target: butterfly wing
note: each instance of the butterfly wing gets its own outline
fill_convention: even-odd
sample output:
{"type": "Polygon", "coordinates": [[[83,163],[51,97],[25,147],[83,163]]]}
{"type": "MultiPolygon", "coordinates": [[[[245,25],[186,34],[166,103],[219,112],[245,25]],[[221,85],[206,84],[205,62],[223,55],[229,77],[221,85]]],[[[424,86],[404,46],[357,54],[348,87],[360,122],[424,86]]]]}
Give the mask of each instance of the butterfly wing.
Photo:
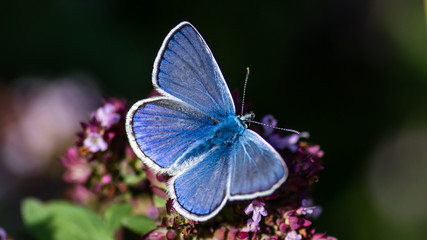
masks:
{"type": "Polygon", "coordinates": [[[180,213],[186,217],[194,220],[203,221],[207,220],[216,215],[223,207],[227,200],[237,200],[252,199],[257,197],[270,195],[286,180],[288,173],[286,165],[279,153],[256,133],[251,130],[246,129],[242,135],[236,140],[234,146],[220,145],[212,149],[208,152],[199,156],[198,163],[180,173],[173,178],[169,186],[169,191],[172,198],[176,200],[174,206],[180,213]]]}
{"type": "Polygon", "coordinates": [[[237,200],[250,199],[262,196],[266,196],[272,194],[286,179],[288,175],[288,170],[284,161],[278,152],[260,136],[251,130],[247,129],[235,144],[233,149],[230,153],[230,200],[237,200]]]}
{"type": "Polygon", "coordinates": [[[160,92],[169,94],[192,106],[201,112],[217,119],[231,115],[235,115],[234,104],[229,90],[218,65],[209,48],[202,37],[190,23],[186,22],[182,22],[169,32],[163,43],[156,58],[153,69],[153,84],[160,92]]]}
{"type": "Polygon", "coordinates": [[[228,157],[229,155],[229,149],[225,147],[217,147],[200,156],[200,161],[192,167],[182,172],[170,180],[169,192],[172,199],[174,199],[174,207],[179,213],[187,218],[199,221],[205,221],[216,215],[223,207],[228,199],[229,165],[228,157]]]}
{"type": "Polygon", "coordinates": [[[215,122],[212,118],[194,110],[193,108],[178,100],[167,97],[159,97],[155,98],[151,98],[140,101],[134,104],[127,114],[126,129],[130,144],[137,156],[144,161],[144,163],[158,171],[166,171],[174,165],[178,159],[183,157],[187,151],[200,144],[206,136],[215,122]]]}

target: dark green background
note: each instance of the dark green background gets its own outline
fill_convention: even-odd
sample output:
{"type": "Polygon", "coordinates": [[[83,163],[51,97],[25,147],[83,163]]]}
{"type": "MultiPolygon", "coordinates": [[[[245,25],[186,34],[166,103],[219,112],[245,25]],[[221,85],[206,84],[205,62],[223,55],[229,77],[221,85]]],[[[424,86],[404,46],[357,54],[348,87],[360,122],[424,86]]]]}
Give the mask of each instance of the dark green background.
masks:
{"type": "MultiPolygon", "coordinates": [[[[188,20],[199,30],[211,48],[231,89],[242,88],[247,66],[251,69],[246,98],[259,118],[266,114],[273,114],[279,121],[280,126],[311,132],[311,141],[321,145],[325,152],[324,160],[326,169],[322,172],[314,194],[314,201],[323,206],[323,213],[316,223],[319,233],[324,231],[341,239],[425,239],[427,218],[426,213],[414,221],[388,217],[375,200],[367,177],[373,153],[386,136],[393,136],[403,129],[424,129],[427,125],[427,61],[424,7],[421,1],[313,0],[291,1],[153,1],[83,0],[3,1],[0,5],[0,80],[7,85],[22,76],[40,76],[53,78],[75,72],[82,72],[95,78],[105,97],[115,96],[125,98],[131,103],[146,96],[151,90],[151,74],[153,61],[162,42],[168,31],[181,21],[188,20]]],[[[22,223],[8,222],[8,216],[0,214],[0,225],[7,227],[22,223]]],[[[398,196],[402,191],[395,189],[398,196]]]]}

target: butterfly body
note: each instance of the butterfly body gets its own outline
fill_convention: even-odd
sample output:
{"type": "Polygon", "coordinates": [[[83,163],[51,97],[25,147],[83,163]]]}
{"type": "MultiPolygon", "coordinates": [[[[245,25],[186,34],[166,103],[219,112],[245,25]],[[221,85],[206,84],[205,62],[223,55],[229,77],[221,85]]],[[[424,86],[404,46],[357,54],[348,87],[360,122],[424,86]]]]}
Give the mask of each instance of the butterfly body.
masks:
{"type": "Polygon", "coordinates": [[[239,117],[235,116],[229,116],[223,120],[224,121],[219,124],[214,128],[213,129],[212,140],[215,145],[227,145],[232,144],[239,138],[245,130],[245,128],[242,123],[239,117]]]}
{"type": "Polygon", "coordinates": [[[251,119],[253,115],[236,116],[231,95],[223,76],[209,48],[197,30],[189,22],[182,22],[167,35],[158,54],[153,67],[153,85],[163,96],[144,99],[134,104],[127,114],[126,129],[130,144],[136,154],[151,168],[160,173],[166,173],[172,176],[168,184],[169,195],[174,199],[174,208],[185,217],[195,220],[204,221],[213,217],[221,210],[228,200],[240,200],[269,195],[286,180],[288,173],[286,165],[279,153],[255,132],[247,128],[245,120],[251,119]]]}

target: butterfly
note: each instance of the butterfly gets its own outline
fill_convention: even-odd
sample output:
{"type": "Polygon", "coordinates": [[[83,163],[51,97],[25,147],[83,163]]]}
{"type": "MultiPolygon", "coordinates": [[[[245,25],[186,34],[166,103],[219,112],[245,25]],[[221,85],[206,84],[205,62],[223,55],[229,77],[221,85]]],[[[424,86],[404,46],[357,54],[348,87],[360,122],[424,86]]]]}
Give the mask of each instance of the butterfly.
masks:
{"type": "Polygon", "coordinates": [[[200,34],[189,22],[182,22],[171,30],[164,40],[155,60],[152,75],[152,82],[155,89],[162,95],[137,101],[127,113],[126,124],[127,135],[131,146],[136,155],[151,169],[158,173],[165,173],[171,176],[168,185],[169,196],[174,200],[173,207],[184,217],[197,221],[206,221],[218,214],[227,201],[251,199],[272,194],[288,177],[288,169],[280,154],[257,133],[247,128],[246,121],[251,115],[237,116],[231,94],[213,54],[200,34]]]}

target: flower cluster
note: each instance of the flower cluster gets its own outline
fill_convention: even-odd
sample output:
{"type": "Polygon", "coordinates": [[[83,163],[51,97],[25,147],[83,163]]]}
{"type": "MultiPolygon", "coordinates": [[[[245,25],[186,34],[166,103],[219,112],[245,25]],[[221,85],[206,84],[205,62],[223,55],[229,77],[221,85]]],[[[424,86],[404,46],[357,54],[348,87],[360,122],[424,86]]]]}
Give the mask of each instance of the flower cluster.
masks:
{"type": "MultiPolygon", "coordinates": [[[[61,160],[66,170],[63,176],[65,181],[71,184],[68,194],[69,198],[80,204],[85,205],[97,210],[104,209],[113,202],[126,202],[131,203],[133,213],[143,215],[153,220],[151,228],[145,232],[137,231],[131,228],[122,230],[136,234],[141,234],[143,239],[276,239],[295,240],[299,239],[332,240],[337,238],[327,236],[323,233],[316,233],[311,220],[317,218],[321,211],[320,207],[314,206],[310,198],[310,192],[313,186],[318,180],[317,173],[324,168],[321,161],[323,154],[319,146],[307,142],[308,133],[285,135],[283,131],[274,129],[278,121],[271,116],[265,116],[262,121],[265,125],[255,130],[265,139],[283,156],[289,169],[289,175],[287,181],[271,196],[255,199],[251,201],[241,201],[229,202],[217,216],[206,222],[196,222],[185,218],[177,213],[173,207],[173,199],[169,199],[166,193],[166,183],[170,177],[163,175],[155,174],[137,158],[131,149],[125,136],[124,123],[126,110],[125,102],[117,99],[110,99],[105,101],[103,106],[93,113],[89,122],[81,124],[83,129],[78,134],[79,139],[65,154],[61,160]]],[[[122,235],[116,235],[118,239],[124,239],[122,235]]]]}
{"type": "Polygon", "coordinates": [[[103,106],[98,109],[91,116],[89,123],[81,123],[82,131],[78,133],[78,140],[75,145],[68,149],[61,161],[66,170],[63,176],[64,181],[74,184],[68,192],[68,194],[75,202],[89,204],[104,198],[110,198],[115,196],[117,192],[122,193],[127,192],[127,185],[123,183],[127,179],[141,175],[142,165],[132,156],[132,152],[126,143],[126,139],[123,131],[124,127],[124,119],[126,111],[126,105],[124,101],[113,98],[105,100],[103,106]]]}

